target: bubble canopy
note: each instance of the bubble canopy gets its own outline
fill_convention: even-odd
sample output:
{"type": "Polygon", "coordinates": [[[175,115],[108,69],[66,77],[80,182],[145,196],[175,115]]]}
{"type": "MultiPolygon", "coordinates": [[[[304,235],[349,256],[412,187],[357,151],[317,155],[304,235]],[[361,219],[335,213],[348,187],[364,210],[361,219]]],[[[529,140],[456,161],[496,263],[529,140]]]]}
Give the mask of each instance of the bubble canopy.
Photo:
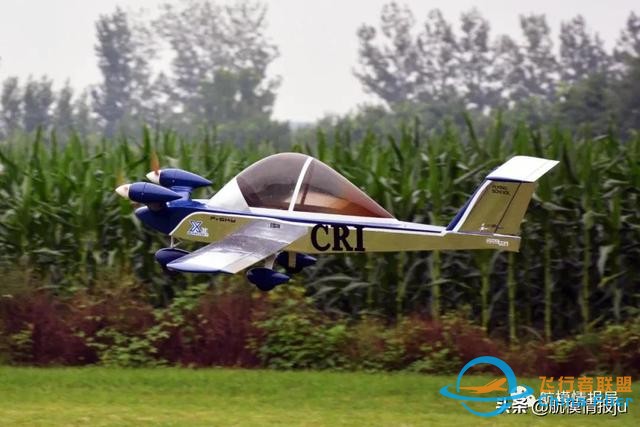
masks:
{"type": "Polygon", "coordinates": [[[247,205],[256,208],[267,208],[294,211],[382,218],[393,218],[393,216],[348,180],[325,164],[307,155],[296,153],[282,153],[267,157],[247,168],[235,178],[247,205]]]}

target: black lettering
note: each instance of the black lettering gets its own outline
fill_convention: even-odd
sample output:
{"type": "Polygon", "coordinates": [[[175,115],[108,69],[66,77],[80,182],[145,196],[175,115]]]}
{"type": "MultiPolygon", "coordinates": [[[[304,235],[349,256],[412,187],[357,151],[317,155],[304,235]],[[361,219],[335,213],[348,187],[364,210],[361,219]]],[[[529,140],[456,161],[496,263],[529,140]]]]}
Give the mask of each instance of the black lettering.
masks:
{"type": "Polygon", "coordinates": [[[364,252],[365,250],[363,243],[363,226],[355,226],[356,232],[356,246],[353,250],[360,252],[364,252]]]}
{"type": "Polygon", "coordinates": [[[510,192],[507,186],[503,185],[495,184],[491,186],[491,189],[492,193],[497,194],[506,195],[510,195],[510,192]]]}
{"type": "Polygon", "coordinates": [[[343,250],[340,244],[341,241],[344,246],[344,250],[349,251],[353,251],[353,249],[347,240],[348,235],[349,236],[350,232],[347,226],[334,224],[333,226],[332,224],[334,237],[333,251],[341,251],[343,250]]]}
{"type": "Polygon", "coordinates": [[[328,250],[330,246],[329,242],[325,245],[321,245],[318,243],[317,236],[318,232],[320,229],[324,231],[325,235],[329,236],[328,235],[329,230],[327,225],[321,224],[317,224],[312,228],[311,235],[311,242],[314,247],[318,250],[323,252],[328,250]]]}

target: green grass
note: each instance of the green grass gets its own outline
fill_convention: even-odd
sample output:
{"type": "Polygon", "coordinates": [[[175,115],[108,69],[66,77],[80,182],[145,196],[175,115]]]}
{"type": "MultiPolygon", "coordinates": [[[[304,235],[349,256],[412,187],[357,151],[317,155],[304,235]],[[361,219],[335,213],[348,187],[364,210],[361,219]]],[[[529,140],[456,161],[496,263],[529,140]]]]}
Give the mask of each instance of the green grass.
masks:
{"type": "MultiPolygon", "coordinates": [[[[193,370],[174,368],[145,369],[87,368],[20,368],[0,367],[0,425],[21,426],[83,425],[100,426],[129,426],[150,425],[173,426],[270,426],[292,425],[311,426],[417,426],[440,425],[462,426],[467,425],[523,425],[585,426],[606,424],[625,425],[640,425],[640,413],[638,391],[640,384],[634,384],[633,403],[628,414],[614,418],[610,416],[557,416],[507,415],[486,419],[467,414],[457,402],[439,396],[438,389],[453,382],[455,378],[402,374],[334,373],[316,372],[283,372],[227,369],[193,370]]],[[[537,389],[539,380],[530,380],[528,384],[537,389]]]]}

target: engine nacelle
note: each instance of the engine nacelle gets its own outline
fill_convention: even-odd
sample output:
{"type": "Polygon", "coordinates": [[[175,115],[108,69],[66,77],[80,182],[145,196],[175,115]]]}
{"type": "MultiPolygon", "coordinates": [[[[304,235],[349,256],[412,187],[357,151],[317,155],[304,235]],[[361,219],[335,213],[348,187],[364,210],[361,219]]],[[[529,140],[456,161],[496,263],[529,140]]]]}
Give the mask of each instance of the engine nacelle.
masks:
{"type": "Polygon", "coordinates": [[[149,172],[146,176],[149,180],[164,187],[180,187],[197,188],[211,185],[212,182],[196,174],[181,169],[173,168],[168,169],[162,169],[156,172],[149,172]]]}
{"type": "Polygon", "coordinates": [[[180,199],[181,195],[167,188],[152,183],[140,182],[123,185],[117,188],[116,192],[123,197],[135,202],[147,204],[164,203],[180,199]]]}

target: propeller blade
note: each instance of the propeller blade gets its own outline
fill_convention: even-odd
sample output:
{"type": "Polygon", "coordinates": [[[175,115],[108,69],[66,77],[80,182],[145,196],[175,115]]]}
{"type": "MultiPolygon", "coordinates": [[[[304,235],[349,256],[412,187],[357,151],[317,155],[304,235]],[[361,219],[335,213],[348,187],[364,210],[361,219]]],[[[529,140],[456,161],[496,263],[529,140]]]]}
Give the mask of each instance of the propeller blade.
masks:
{"type": "Polygon", "coordinates": [[[153,172],[157,178],[154,180],[150,178],[149,178],[152,182],[157,183],[157,181],[156,180],[159,180],[160,168],[160,163],[157,154],[155,150],[153,150],[151,154],[150,165],[151,168],[153,172]]]}

